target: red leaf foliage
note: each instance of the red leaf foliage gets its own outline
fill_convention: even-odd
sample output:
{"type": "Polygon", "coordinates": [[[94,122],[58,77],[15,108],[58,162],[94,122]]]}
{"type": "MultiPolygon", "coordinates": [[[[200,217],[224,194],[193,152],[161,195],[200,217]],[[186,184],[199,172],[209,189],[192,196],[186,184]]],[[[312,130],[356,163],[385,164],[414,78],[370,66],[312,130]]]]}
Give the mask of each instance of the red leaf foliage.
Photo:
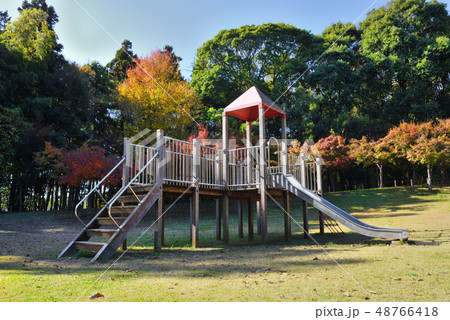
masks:
{"type": "Polygon", "coordinates": [[[337,169],[349,169],[352,165],[354,163],[354,159],[349,155],[349,146],[345,144],[345,138],[339,135],[331,135],[326,138],[320,139],[316,144],[317,148],[321,155],[326,165],[332,168],[337,169]]]}
{"type": "MultiPolygon", "coordinates": [[[[105,156],[105,150],[99,147],[92,147],[84,146],[75,151],[67,152],[65,156],[66,170],[66,174],[60,178],[60,183],[69,185],[70,186],[80,186],[89,181],[99,181],[117,164],[118,160],[117,158],[105,156]]],[[[120,170],[116,170],[114,174],[110,176],[107,182],[112,185],[119,183],[121,175],[120,170]]]]}

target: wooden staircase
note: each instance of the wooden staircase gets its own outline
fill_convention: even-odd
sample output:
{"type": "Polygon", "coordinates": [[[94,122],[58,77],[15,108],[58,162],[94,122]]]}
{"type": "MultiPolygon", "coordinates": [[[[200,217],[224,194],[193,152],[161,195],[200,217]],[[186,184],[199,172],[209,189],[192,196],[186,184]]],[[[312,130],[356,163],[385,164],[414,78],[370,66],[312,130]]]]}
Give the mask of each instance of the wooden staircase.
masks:
{"type": "Polygon", "coordinates": [[[109,203],[104,206],[65,249],[61,253],[58,258],[70,256],[80,250],[86,250],[96,253],[91,262],[101,259],[106,259],[111,257],[126,239],[128,235],[148,212],[161,196],[161,185],[153,186],[132,186],[132,190],[127,190],[115,201],[115,205],[111,207],[111,215],[114,220],[112,220],[108,213],[108,207],[109,203]],[[116,222],[121,227],[117,228],[116,222]]]}

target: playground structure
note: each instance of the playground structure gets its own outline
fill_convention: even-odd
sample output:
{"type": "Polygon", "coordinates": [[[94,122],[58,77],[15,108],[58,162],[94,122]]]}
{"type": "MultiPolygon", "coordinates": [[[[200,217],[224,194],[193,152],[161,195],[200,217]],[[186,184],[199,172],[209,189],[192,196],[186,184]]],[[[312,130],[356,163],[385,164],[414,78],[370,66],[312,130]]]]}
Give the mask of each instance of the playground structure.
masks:
{"type": "Polygon", "coordinates": [[[257,230],[264,244],[267,239],[267,199],[283,201],[285,237],[288,242],[291,236],[290,202],[293,196],[299,197],[303,204],[303,220],[304,238],[308,237],[308,203],[318,210],[320,230],[324,234],[325,221],[335,220],[356,232],[371,237],[404,240],[408,238],[408,230],[375,227],[366,224],[322,198],[321,158],[303,154],[298,156],[288,153],[286,126],[286,114],[256,87],[252,87],[223,110],[223,133],[221,145],[215,146],[202,145],[198,139],[188,142],[165,136],[163,130],[157,130],[155,143],[135,143],[128,138],[124,139],[124,158],[79,202],[74,213],[85,227],[61,253],[59,257],[69,256],[80,250],[88,250],[97,253],[91,261],[111,257],[121,245],[125,248],[127,235],[155,205],[154,248],[158,252],[164,244],[164,197],[172,195],[190,197],[190,229],[192,246],[197,248],[199,239],[199,211],[201,198],[216,199],[216,238],[227,243],[229,239],[229,223],[230,199],[238,199],[238,235],[243,238],[243,203],[247,200],[248,220],[248,239],[254,240],[253,209],[256,202],[257,230]],[[229,146],[228,131],[228,116],[233,116],[246,122],[246,146],[238,148],[229,146]],[[92,193],[97,193],[106,203],[87,224],[78,218],[77,210],[92,193]],[[105,200],[98,187],[119,168],[123,167],[122,187],[111,199],[105,200]],[[265,134],[265,118],[281,117],[281,141],[273,137],[267,140],[265,134]],[[257,145],[251,145],[251,122],[259,120],[259,140],[257,145]]]}

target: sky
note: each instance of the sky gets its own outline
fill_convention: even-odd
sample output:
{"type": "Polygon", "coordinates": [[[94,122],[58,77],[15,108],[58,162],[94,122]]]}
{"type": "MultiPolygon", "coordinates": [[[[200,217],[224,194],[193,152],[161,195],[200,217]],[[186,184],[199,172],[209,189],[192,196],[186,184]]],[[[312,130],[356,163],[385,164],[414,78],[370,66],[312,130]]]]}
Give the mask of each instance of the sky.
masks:
{"type": "MultiPolygon", "coordinates": [[[[66,58],[81,65],[90,62],[97,61],[104,65],[113,59],[123,40],[128,39],[133,43],[133,52],[142,57],[168,44],[172,46],[176,55],[182,58],[180,65],[183,75],[189,79],[197,50],[204,42],[213,38],[220,30],[235,28],[250,24],[257,25],[270,22],[276,23],[283,22],[310,31],[314,34],[320,34],[323,30],[334,22],[359,22],[365,19],[367,8],[377,8],[386,4],[389,0],[233,0],[106,0],[47,0],[48,4],[53,6],[59,16],[59,21],[55,28],[60,43],[64,46],[63,53],[66,58]]],[[[17,8],[22,4],[22,0],[0,0],[0,11],[7,10],[13,21],[18,15],[17,8]]],[[[450,0],[440,0],[443,2],[448,4],[450,0]]]]}

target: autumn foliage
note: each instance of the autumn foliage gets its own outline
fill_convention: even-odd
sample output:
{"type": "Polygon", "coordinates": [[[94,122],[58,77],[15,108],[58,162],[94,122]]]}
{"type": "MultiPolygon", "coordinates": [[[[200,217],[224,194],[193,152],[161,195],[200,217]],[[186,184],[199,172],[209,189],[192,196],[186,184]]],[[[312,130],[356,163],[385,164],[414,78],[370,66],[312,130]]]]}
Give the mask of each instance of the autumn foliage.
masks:
{"type": "MultiPolygon", "coordinates": [[[[84,146],[79,149],[65,154],[64,161],[66,169],[66,173],[60,178],[60,183],[72,186],[81,186],[83,183],[97,181],[101,180],[118,162],[117,158],[109,157],[105,157],[105,150],[99,147],[92,147],[84,146]]],[[[120,182],[121,176],[120,170],[118,170],[110,176],[107,182],[112,185],[116,185],[120,182]]]]}
{"type": "Polygon", "coordinates": [[[155,131],[162,128],[165,129],[166,134],[179,137],[183,130],[179,130],[192,122],[192,114],[194,110],[200,103],[195,93],[191,90],[188,82],[184,81],[178,69],[178,64],[172,53],[168,51],[156,50],[151,55],[134,60],[136,67],[127,70],[127,74],[128,78],[118,85],[119,99],[128,115],[131,124],[128,129],[129,134],[134,134],[146,128],[155,131]]]}
{"type": "Polygon", "coordinates": [[[319,140],[316,144],[317,148],[325,163],[325,165],[334,169],[343,170],[350,168],[354,162],[354,160],[349,154],[350,149],[348,145],[345,144],[346,140],[341,136],[331,135],[327,137],[319,140]]]}

